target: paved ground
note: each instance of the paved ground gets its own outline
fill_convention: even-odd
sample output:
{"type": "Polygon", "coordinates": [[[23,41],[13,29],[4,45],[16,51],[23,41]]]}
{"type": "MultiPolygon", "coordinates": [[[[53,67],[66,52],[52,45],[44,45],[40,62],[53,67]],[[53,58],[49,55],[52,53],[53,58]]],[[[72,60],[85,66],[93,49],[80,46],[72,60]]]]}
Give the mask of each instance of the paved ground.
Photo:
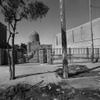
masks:
{"type": "MultiPolygon", "coordinates": [[[[44,80],[44,85],[45,83],[54,82],[60,82],[61,80],[61,78],[57,76],[54,72],[60,65],[61,67],[61,64],[52,64],[54,65],[41,64],[27,63],[25,64],[20,64],[16,65],[16,79],[12,81],[10,80],[9,79],[9,70],[8,66],[0,66],[0,86],[6,86],[4,85],[10,86],[8,85],[15,84],[21,82],[25,83],[34,84],[43,80],[44,80]]],[[[85,65],[89,68],[95,68],[95,67],[97,68],[93,70],[100,70],[100,62],[98,63],[72,63],[74,64],[85,65]]],[[[71,82],[73,83],[69,82],[70,80],[69,78],[69,81],[68,82],[72,84],[73,86],[74,82],[75,81],[71,82]]]]}
{"type": "Polygon", "coordinates": [[[16,79],[12,81],[10,80],[9,79],[9,67],[7,66],[0,66],[0,85],[6,85],[6,84],[8,85],[15,84],[19,82],[30,83],[30,84],[34,84],[43,80],[44,80],[44,84],[46,83],[53,82],[57,82],[61,80],[61,78],[56,76],[57,75],[53,72],[58,68],[59,65],[55,64],[57,65],[38,64],[31,63],[28,63],[24,64],[19,64],[15,66],[16,68],[16,73],[15,71],[16,75],[16,79]]]}

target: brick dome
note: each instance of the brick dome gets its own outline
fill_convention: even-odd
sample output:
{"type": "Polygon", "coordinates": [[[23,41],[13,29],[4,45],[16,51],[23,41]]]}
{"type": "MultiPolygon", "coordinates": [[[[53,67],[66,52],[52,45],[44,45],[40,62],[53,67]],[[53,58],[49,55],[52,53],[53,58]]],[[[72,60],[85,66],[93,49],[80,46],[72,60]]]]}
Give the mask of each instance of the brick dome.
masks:
{"type": "Polygon", "coordinates": [[[40,42],[39,35],[35,30],[34,32],[32,32],[29,36],[29,42],[40,42]]]}

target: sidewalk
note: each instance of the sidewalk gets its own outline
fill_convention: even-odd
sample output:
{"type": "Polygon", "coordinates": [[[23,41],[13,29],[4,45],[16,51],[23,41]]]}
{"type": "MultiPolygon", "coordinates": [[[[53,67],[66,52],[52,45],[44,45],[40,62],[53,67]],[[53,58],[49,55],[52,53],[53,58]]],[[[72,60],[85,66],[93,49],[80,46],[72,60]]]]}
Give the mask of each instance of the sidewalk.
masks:
{"type": "Polygon", "coordinates": [[[59,81],[61,81],[61,78],[54,73],[54,72],[58,67],[60,65],[55,64],[57,65],[40,64],[28,63],[24,64],[20,64],[15,66],[16,68],[16,79],[14,80],[9,80],[9,70],[8,66],[1,66],[0,69],[0,87],[3,87],[8,86],[6,87],[19,83],[24,83],[33,85],[43,80],[44,80],[43,85],[44,85],[51,82],[56,83],[59,81]]]}
{"type": "MultiPolygon", "coordinates": [[[[9,80],[9,67],[7,66],[0,66],[0,86],[9,86],[19,83],[25,83],[33,85],[36,83],[40,82],[40,81],[44,80],[43,84],[54,82],[53,83],[61,82],[63,80],[53,72],[59,67],[63,65],[61,64],[55,64],[51,65],[45,64],[37,64],[31,63],[27,63],[25,64],[20,64],[16,65],[16,79],[14,80],[9,80]]],[[[100,62],[96,63],[71,63],[77,65],[77,64],[80,65],[85,65],[89,68],[93,68],[97,67],[98,68],[93,70],[97,71],[95,70],[100,70],[100,62]]],[[[73,86],[74,82],[74,81],[73,80],[77,81],[76,80],[78,79],[68,79],[66,79],[70,81],[68,82],[71,83],[71,81],[73,81],[72,84],[73,86]]],[[[80,81],[76,82],[75,83],[77,83],[78,85],[79,82],[80,81]]],[[[79,81],[80,79],[78,78],[79,81]]]]}

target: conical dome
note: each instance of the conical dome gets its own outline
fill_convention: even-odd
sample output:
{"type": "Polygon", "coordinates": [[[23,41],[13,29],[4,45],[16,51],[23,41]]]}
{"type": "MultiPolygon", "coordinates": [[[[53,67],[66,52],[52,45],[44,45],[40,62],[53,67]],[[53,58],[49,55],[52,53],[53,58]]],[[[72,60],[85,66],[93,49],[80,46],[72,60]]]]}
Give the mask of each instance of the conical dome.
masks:
{"type": "Polygon", "coordinates": [[[33,32],[29,35],[29,42],[40,42],[39,38],[39,34],[35,31],[33,32]]]}

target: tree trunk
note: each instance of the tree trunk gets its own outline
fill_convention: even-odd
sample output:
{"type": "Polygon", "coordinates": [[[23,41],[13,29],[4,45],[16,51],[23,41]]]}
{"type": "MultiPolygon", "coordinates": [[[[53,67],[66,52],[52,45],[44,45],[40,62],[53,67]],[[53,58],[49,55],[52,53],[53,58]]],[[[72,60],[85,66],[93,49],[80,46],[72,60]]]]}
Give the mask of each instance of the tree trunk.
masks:
{"type": "Polygon", "coordinates": [[[11,66],[11,70],[12,72],[11,79],[15,79],[15,66],[14,53],[14,40],[15,34],[12,34],[12,53],[11,66]]]}
{"type": "Polygon", "coordinates": [[[68,66],[67,53],[67,46],[66,35],[66,31],[62,28],[61,27],[62,40],[62,50],[63,64],[63,78],[68,78],[68,66]]]}
{"type": "Polygon", "coordinates": [[[8,62],[9,70],[10,78],[11,80],[12,72],[13,72],[11,68],[11,57],[9,49],[9,43],[11,36],[10,25],[10,23],[8,23],[9,33],[10,35],[9,35],[7,43],[8,43],[7,46],[7,50],[8,58],[8,62]]]}
{"type": "Polygon", "coordinates": [[[63,78],[68,78],[68,66],[67,53],[67,42],[66,29],[66,25],[65,12],[65,0],[60,0],[60,10],[61,24],[61,31],[62,45],[62,50],[63,64],[63,78]]]}
{"type": "Polygon", "coordinates": [[[93,34],[93,30],[92,26],[93,28],[92,21],[92,13],[91,0],[89,0],[89,13],[90,25],[91,38],[91,62],[94,62],[94,45],[93,34]]]}
{"type": "Polygon", "coordinates": [[[10,80],[12,75],[11,62],[11,57],[9,49],[9,44],[8,42],[7,48],[8,60],[9,71],[10,75],[10,80]]]}

